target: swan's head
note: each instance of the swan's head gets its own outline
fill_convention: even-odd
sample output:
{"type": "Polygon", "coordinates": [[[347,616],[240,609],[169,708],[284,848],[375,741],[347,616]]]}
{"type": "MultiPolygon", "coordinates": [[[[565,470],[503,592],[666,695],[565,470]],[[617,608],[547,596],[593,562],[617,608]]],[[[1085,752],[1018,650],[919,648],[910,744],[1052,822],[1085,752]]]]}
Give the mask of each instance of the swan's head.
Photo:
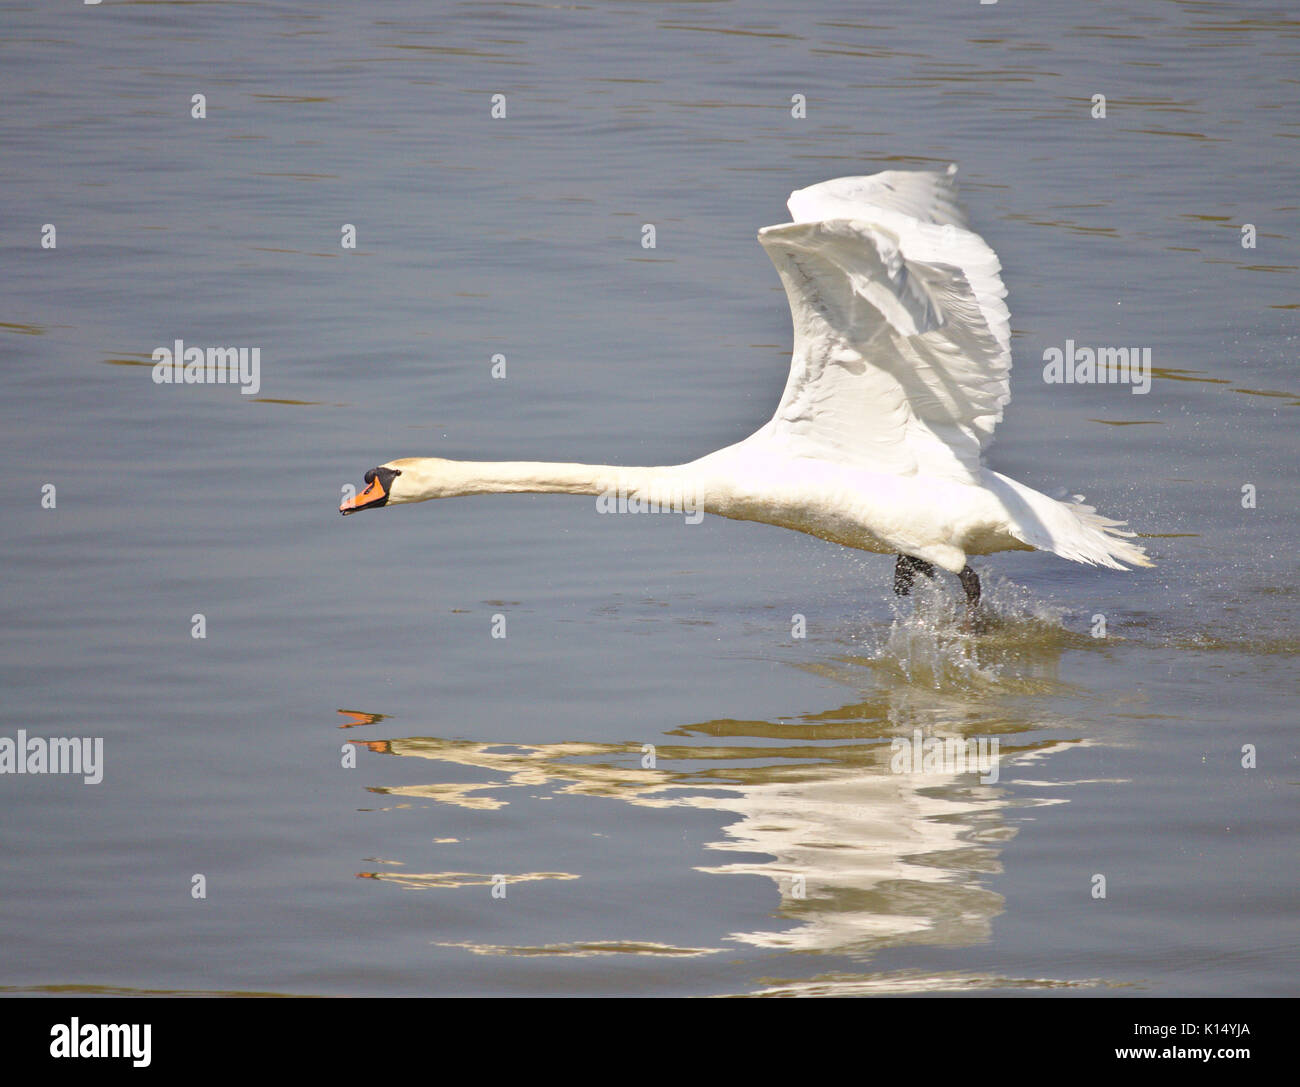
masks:
{"type": "Polygon", "coordinates": [[[388,504],[398,504],[412,499],[398,494],[397,480],[402,476],[402,470],[390,464],[371,469],[363,476],[367,486],[362,492],[344,500],[340,505],[339,510],[341,514],[346,515],[365,509],[378,508],[388,504]]]}

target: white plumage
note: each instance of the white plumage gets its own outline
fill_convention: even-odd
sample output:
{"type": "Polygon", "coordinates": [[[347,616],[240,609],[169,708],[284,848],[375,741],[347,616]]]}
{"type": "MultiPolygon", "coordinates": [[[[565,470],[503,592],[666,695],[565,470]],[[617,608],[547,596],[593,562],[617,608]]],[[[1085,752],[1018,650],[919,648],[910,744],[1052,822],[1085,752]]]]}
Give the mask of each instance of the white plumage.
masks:
{"type": "Polygon", "coordinates": [[[795,452],[820,453],[865,467],[979,482],[981,451],[1009,399],[1010,325],[998,259],[982,238],[966,229],[952,189],[951,174],[890,171],[870,177],[839,179],[793,193],[788,204],[795,223],[763,229],[759,235],[786,288],[794,321],[794,349],[789,383],[773,421],[774,433],[789,437],[795,452]]]}
{"type": "Polygon", "coordinates": [[[758,235],[784,283],[795,329],[791,373],[773,420],[749,439],[696,463],[786,463],[797,474],[857,490],[866,500],[834,502],[845,509],[864,506],[870,533],[882,547],[840,539],[851,546],[909,554],[959,573],[968,555],[1028,546],[1076,561],[1118,568],[1150,565],[1141,548],[1122,539],[1134,535],[1080,503],[1061,503],[984,467],[982,455],[1010,397],[1010,320],[997,255],[968,225],[956,198],[954,165],[944,173],[897,171],[832,180],[794,192],[787,203],[795,222],[763,229],[758,235]]]}

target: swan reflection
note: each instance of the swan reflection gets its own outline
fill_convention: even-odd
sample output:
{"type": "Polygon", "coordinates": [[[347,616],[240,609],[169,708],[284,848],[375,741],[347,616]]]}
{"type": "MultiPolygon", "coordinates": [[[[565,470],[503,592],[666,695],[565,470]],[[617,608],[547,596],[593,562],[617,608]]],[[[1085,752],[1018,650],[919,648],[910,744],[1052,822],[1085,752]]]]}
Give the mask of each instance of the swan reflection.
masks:
{"type": "MultiPolygon", "coordinates": [[[[827,711],[779,720],[718,719],[672,728],[651,744],[568,742],[522,744],[420,736],[350,741],[378,754],[429,761],[431,781],[374,788],[382,795],[487,812],[547,795],[588,797],[645,808],[690,808],[717,813],[722,836],[705,847],[719,858],[685,855],[682,865],[716,876],[749,875],[771,881],[775,908],[772,925],[727,933],[724,941],[768,949],[865,954],[900,944],[959,946],[986,941],[1004,900],[987,886],[987,876],[1001,871],[1001,847],[1017,830],[1006,818],[1010,807],[1065,802],[1059,798],[1009,796],[1005,782],[1025,776],[1017,768],[1087,743],[1086,739],[1041,739],[1043,727],[1077,733],[1074,723],[1017,714],[1016,698],[1054,685],[1059,653],[1074,638],[1055,626],[1056,636],[1027,635],[992,637],[981,643],[998,668],[983,662],[959,684],[935,687],[898,680],[899,657],[884,646],[872,657],[839,656],[807,666],[820,675],[875,687],[864,699],[827,711]],[[950,751],[959,741],[997,757],[997,773],[976,766],[955,770],[941,760],[898,758],[899,746],[922,738],[950,751]]],[[[365,873],[409,886],[451,886],[473,881],[463,873],[365,873]]],[[[529,954],[604,954],[628,948],[589,940],[578,944],[512,949],[529,954]]],[[[707,953],[719,948],[676,949],[646,942],[640,951],[707,953]]],[[[575,878],[582,873],[528,873],[516,878],[575,878]]],[[[512,953],[510,947],[466,945],[483,954],[512,953]]],[[[888,638],[914,636],[896,623],[888,638]]]]}

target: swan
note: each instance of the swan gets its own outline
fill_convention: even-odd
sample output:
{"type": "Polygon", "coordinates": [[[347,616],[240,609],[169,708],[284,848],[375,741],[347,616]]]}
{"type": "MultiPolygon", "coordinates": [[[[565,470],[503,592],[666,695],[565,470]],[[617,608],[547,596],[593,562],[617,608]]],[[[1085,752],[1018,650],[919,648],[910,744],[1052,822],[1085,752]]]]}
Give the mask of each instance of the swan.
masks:
{"type": "Polygon", "coordinates": [[[894,592],[908,596],[918,573],[933,579],[936,566],[959,576],[971,616],[980,600],[980,581],[967,558],[1007,550],[1043,550],[1075,562],[1121,569],[1153,565],[1121,522],[1102,517],[1078,495],[1060,502],[984,466],[983,454],[1010,398],[1010,324],[998,257],[968,223],[956,199],[955,164],[944,171],[894,171],[830,180],[790,194],[791,222],[762,229],[758,235],[784,286],[793,320],[793,349],[789,377],[774,416],[752,436],[688,463],[651,468],[569,463],[459,461],[430,457],[394,459],[365,473],[366,489],[340,503],[341,513],[472,494],[532,492],[595,495],[629,510],[687,510],[776,525],[867,552],[895,554],[894,592]]]}

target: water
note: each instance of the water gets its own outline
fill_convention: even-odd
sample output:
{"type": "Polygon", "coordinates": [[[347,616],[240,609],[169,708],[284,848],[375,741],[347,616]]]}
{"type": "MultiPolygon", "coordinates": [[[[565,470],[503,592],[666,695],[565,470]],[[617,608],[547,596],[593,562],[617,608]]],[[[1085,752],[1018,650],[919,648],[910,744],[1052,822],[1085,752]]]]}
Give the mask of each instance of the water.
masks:
{"type": "Polygon", "coordinates": [[[741,4],[391,4],[356,8],[276,4],[5,4],[0,60],[0,349],[3,360],[5,719],[0,735],[102,736],[105,780],[3,776],[0,985],[12,993],[57,989],[345,994],[645,994],[999,992],[1225,995],[1297,993],[1296,520],[1298,22],[1284,3],[974,5],[741,4]],[[1002,256],[1014,322],[1013,400],[989,458],[993,468],[1050,493],[1077,493],[1140,530],[1158,566],[1126,575],[1016,552],[979,560],[992,610],[987,631],[960,631],[955,581],[899,606],[890,593],[892,563],[756,524],[597,515],[589,499],[500,495],[338,518],[341,487],[398,455],[674,464],[743,437],[769,417],[784,383],[791,331],[779,283],[753,234],[783,219],[787,192],[832,176],[957,162],[972,222],[1002,256]],[[1046,385],[1041,359],[1064,342],[1152,347],[1157,377],[1146,397],[1121,386],[1046,385]],[[175,341],[261,348],[261,390],[153,384],[150,352],[175,341]],[[897,744],[921,737],[999,741],[998,774],[893,771],[897,744]]]}

